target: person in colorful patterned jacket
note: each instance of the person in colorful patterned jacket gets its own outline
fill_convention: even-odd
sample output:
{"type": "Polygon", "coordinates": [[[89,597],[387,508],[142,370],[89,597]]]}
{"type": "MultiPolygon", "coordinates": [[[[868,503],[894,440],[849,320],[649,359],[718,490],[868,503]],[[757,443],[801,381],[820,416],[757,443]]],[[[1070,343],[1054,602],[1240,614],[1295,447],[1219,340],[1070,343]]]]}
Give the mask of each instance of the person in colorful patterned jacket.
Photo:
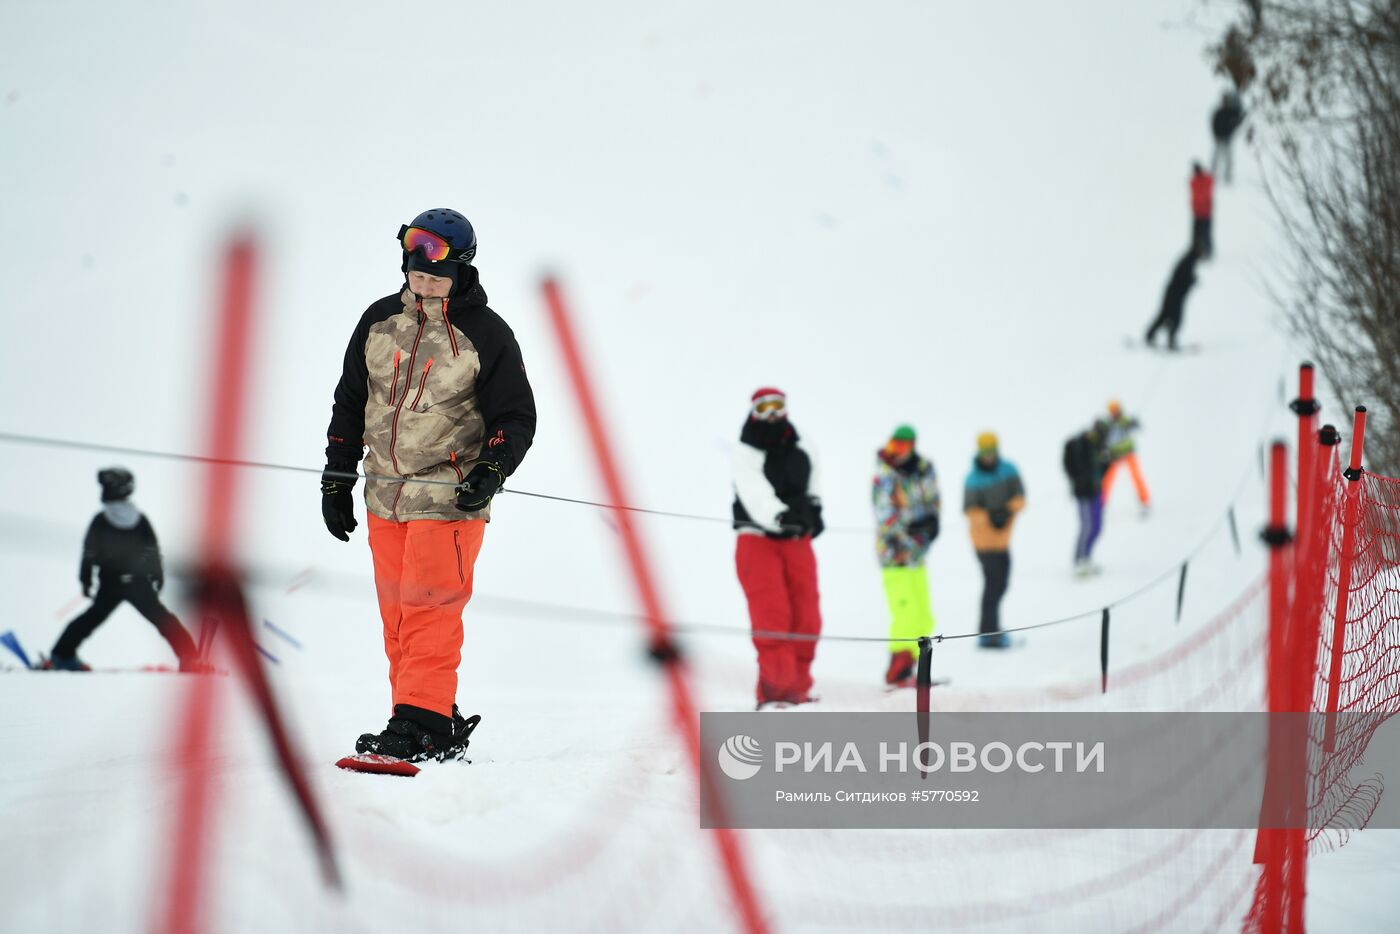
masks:
{"type": "Polygon", "coordinates": [[[1008,637],[1000,631],[999,606],[1008,586],[1011,566],[1009,547],[1014,518],[1025,507],[1025,492],[1019,473],[1014,465],[1000,457],[998,439],[995,433],[987,431],[979,434],[972,468],[965,481],[964,510],[968,520],[970,536],[984,575],[984,585],[979,626],[979,646],[987,648],[1007,648],[1010,644],[1008,637]]]}
{"type": "Polygon", "coordinates": [[[75,671],[91,670],[77,656],[78,647],[125,601],[153,624],[175,653],[182,671],[207,671],[207,667],[200,662],[191,636],[158,597],[164,585],[164,568],[157,537],[147,517],[130,501],[135,482],[132,472],[118,466],[101,469],[96,476],[101,487],[102,512],[93,518],[85,537],[80,567],[80,579],[83,595],[92,598],[91,606],[67,625],[42,668],[75,671]],[[97,590],[93,590],[94,569],[99,574],[97,590]]]}
{"type": "Polygon", "coordinates": [[[1126,415],[1119,400],[1113,399],[1108,404],[1108,419],[1105,438],[1108,460],[1108,465],[1102,481],[1102,501],[1107,505],[1115,479],[1121,469],[1126,469],[1131,477],[1139,503],[1142,516],[1146,517],[1150,511],[1150,493],[1138,459],[1136,455],[1134,435],[1141,426],[1137,418],[1126,415]]]}
{"type": "Polygon", "coordinates": [[[346,350],[342,376],[335,390],[322,483],[322,513],[328,532],[344,542],[356,527],[352,492],[360,459],[364,456],[365,502],[392,697],[392,716],[382,733],[361,735],[355,750],[409,760],[459,757],[479,717],[464,719],[455,704],[463,638],[462,613],[473,591],[473,569],[491,513],[491,499],[520,463],[532,443],[536,424],[535,403],[515,335],[489,306],[475,266],[476,235],[467,217],[442,207],[422,213],[399,231],[404,285],[397,292],[376,301],[363,313],[346,350]]]}
{"type": "Polygon", "coordinates": [[[785,393],[766,386],[752,394],[750,412],[733,455],[733,527],[737,531],[736,570],[747,601],[759,669],[756,690],[758,710],[813,701],[811,668],[821,627],[816,561],[811,541],[824,530],[814,462],[788,418],[785,393]]]}
{"type": "Polygon", "coordinates": [[[876,546],[885,594],[891,615],[890,634],[891,659],[884,678],[889,685],[905,685],[912,681],[915,669],[915,653],[912,641],[931,634],[934,629],[925,558],[939,531],[940,492],[933,464],[915,450],[916,434],[911,425],[900,425],[877,455],[872,494],[876,525],[876,546]]]}

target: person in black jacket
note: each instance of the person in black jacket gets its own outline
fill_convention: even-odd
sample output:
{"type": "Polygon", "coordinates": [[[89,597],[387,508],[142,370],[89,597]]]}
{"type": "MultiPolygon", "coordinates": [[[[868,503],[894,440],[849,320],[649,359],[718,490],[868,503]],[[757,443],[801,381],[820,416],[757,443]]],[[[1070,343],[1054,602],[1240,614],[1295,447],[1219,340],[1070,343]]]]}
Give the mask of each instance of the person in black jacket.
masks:
{"type": "Polygon", "coordinates": [[[1233,158],[1231,142],[1234,134],[1242,123],[1244,118],[1244,111],[1239,94],[1231,89],[1223,93],[1221,102],[1212,115],[1211,124],[1215,145],[1212,157],[1211,174],[1222,179],[1227,185],[1232,182],[1233,158]]]}
{"type": "Polygon", "coordinates": [[[93,518],[85,537],[79,576],[84,596],[93,598],[90,607],[68,624],[43,666],[50,669],[84,671],[90,668],[76,657],[78,648],[123,601],[128,602],[153,624],[175,653],[182,671],[199,670],[194,643],[177,618],[161,603],[158,594],[164,584],[163,564],[155,532],[148,519],[128,500],[134,490],[134,476],[125,468],[113,467],[99,471],[97,477],[102,489],[103,511],[93,518]],[[99,585],[93,594],[93,570],[99,571],[99,585]]]}
{"type": "Polygon", "coordinates": [[[1154,345],[1157,332],[1165,327],[1168,337],[1168,350],[1178,350],[1177,334],[1181,325],[1186,297],[1196,281],[1195,268],[1199,256],[1194,246],[1182,256],[1175,266],[1164,293],[1161,309],[1146,333],[1145,340],[1149,346],[1154,345]]]}
{"type": "Polygon", "coordinates": [[[475,265],[476,233],[467,218],[453,209],[438,208],[421,213],[399,231],[403,283],[398,291],[373,303],[361,316],[349,341],[327,431],[326,468],[322,476],[322,518],[330,534],[344,542],[357,527],[352,491],[363,456],[368,533],[388,665],[392,715],[384,731],[360,735],[355,751],[412,760],[461,756],[475,719],[461,717],[455,701],[464,635],[462,613],[473,592],[473,567],[481,549],[494,495],[519,465],[533,441],[536,424],[535,402],[516,338],[507,323],[490,308],[475,265]]]}
{"type": "Polygon", "coordinates": [[[1075,573],[1082,577],[1097,573],[1100,569],[1091,561],[1092,550],[1102,526],[1102,482],[1108,459],[1106,443],[1107,423],[1099,418],[1089,429],[1076,435],[1065,444],[1063,455],[1063,465],[1071,485],[1072,493],[1076,500],[1080,525],[1075,547],[1074,562],[1075,573]]]}
{"type": "Polygon", "coordinates": [[[788,419],[785,393],[767,386],[753,393],[750,411],[734,453],[733,474],[734,489],[733,522],[737,535],[736,568],[747,600],[759,668],[756,696],[759,708],[809,702],[813,682],[810,671],[821,627],[816,561],[811,542],[824,530],[820,500],[816,493],[814,462],[788,419]]]}

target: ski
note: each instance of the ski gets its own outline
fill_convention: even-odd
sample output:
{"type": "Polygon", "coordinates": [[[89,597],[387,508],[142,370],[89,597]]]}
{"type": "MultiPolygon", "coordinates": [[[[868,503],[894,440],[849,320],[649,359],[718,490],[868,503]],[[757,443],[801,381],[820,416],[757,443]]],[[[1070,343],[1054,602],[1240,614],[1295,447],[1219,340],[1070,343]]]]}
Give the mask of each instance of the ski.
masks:
{"type": "Polygon", "coordinates": [[[16,635],[13,631],[7,631],[0,635],[0,645],[2,645],[19,658],[25,668],[31,668],[33,666],[28,656],[23,649],[16,635]]]}

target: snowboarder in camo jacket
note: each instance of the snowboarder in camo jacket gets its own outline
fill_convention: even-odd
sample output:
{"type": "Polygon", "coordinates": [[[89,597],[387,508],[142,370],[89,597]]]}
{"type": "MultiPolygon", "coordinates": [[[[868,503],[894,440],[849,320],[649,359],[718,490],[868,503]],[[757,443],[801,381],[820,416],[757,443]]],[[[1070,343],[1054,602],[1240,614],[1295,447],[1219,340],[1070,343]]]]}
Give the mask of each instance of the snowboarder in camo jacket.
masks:
{"type": "Polygon", "coordinates": [[[453,209],[432,209],[399,230],[405,286],[366,309],[350,339],[334,398],[322,484],[322,515],[330,534],[345,542],[356,527],[352,492],[358,463],[364,456],[369,537],[392,694],[392,716],[382,733],[361,735],[355,750],[409,760],[460,757],[479,717],[464,719],[455,704],[463,634],[462,612],[472,593],[474,564],[482,544],[492,498],[520,463],[533,440],[537,416],[533,395],[513,331],[489,306],[475,266],[476,234],[467,219],[453,209]]]}

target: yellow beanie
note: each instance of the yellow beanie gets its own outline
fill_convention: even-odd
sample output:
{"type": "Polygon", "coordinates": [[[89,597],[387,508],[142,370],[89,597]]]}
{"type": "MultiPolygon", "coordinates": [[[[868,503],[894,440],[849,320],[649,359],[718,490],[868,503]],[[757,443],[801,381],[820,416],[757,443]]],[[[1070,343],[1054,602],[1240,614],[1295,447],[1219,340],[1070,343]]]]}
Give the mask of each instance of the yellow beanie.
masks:
{"type": "Polygon", "coordinates": [[[977,449],[979,453],[984,452],[995,452],[998,448],[998,437],[993,431],[984,431],[977,436],[977,449]]]}

